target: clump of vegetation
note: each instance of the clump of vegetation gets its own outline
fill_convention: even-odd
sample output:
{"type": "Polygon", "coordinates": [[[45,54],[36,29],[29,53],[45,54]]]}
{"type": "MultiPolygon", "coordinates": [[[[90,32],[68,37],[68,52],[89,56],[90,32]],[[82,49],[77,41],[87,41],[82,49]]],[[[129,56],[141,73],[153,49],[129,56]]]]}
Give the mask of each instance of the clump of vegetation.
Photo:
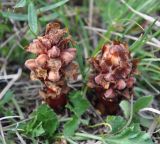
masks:
{"type": "Polygon", "coordinates": [[[0,110],[0,143],[5,144],[54,144],[90,144],[88,143],[97,144],[160,144],[160,130],[160,103],[159,98],[160,90],[160,65],[159,61],[160,57],[160,31],[159,10],[160,0],[102,0],[98,1],[94,0],[56,0],[52,1],[34,0],[17,0],[12,2],[4,1],[0,1],[0,110]],[[104,62],[103,59],[110,59],[109,62],[104,62]],[[57,22],[59,21],[63,22],[63,26],[57,22]],[[101,66],[99,62],[103,62],[101,68],[96,68],[101,66]],[[28,68],[24,66],[25,61],[28,68]],[[107,72],[108,67],[111,71],[107,72]],[[136,75],[138,69],[139,75],[136,75]],[[28,77],[31,73],[31,79],[28,77]],[[124,71],[120,69],[124,67],[124,71]],[[107,57],[103,56],[105,53],[107,57]]]}

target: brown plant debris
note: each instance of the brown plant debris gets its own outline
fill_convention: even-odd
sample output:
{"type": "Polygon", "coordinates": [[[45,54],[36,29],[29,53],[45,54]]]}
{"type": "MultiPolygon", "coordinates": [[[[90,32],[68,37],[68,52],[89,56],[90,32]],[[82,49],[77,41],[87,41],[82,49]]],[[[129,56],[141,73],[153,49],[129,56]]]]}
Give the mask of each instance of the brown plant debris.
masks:
{"type": "Polygon", "coordinates": [[[49,23],[46,27],[46,31],[44,36],[40,36],[31,43],[30,44],[26,49],[26,51],[36,54],[37,57],[34,59],[30,59],[25,62],[25,66],[29,69],[31,70],[31,72],[30,76],[32,80],[39,80],[44,84],[44,88],[40,91],[40,95],[46,103],[48,103],[53,109],[57,110],[65,105],[67,101],[66,96],[68,93],[70,89],[67,85],[68,80],[71,79],[77,79],[78,72],[78,68],[77,64],[72,61],[75,59],[76,53],[76,49],[74,48],[70,48],[69,42],[73,43],[73,41],[69,35],[68,34],[67,30],[62,28],[61,27],[60,23],[56,22],[53,23],[49,23]]]}
{"type": "Polygon", "coordinates": [[[99,111],[103,114],[116,114],[119,108],[118,106],[119,102],[123,99],[130,99],[133,94],[133,87],[136,81],[135,77],[133,76],[137,73],[137,69],[138,60],[136,59],[132,59],[127,45],[116,41],[114,41],[110,44],[105,44],[100,51],[96,56],[89,59],[90,64],[92,65],[92,69],[91,73],[89,77],[88,86],[89,88],[94,89],[97,95],[98,103],[96,106],[99,111]]]}

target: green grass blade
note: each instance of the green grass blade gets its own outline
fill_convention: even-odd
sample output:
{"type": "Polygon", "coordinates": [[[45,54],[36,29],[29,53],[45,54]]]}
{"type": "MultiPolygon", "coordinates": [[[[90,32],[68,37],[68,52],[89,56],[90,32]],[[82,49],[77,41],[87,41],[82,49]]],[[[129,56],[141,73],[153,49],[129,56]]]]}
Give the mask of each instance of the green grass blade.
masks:
{"type": "Polygon", "coordinates": [[[35,34],[37,34],[38,30],[37,16],[35,7],[33,2],[30,2],[28,6],[28,23],[31,31],[35,34]]]}
{"type": "Polygon", "coordinates": [[[47,11],[52,10],[64,4],[70,0],[63,0],[54,4],[48,5],[44,7],[38,9],[37,11],[38,13],[41,12],[42,13],[47,11]]]}

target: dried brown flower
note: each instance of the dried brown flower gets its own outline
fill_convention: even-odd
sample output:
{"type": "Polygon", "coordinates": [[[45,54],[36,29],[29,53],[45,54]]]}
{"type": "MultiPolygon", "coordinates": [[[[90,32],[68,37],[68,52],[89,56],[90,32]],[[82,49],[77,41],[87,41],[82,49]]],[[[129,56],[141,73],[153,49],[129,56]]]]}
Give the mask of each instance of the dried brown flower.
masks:
{"type": "Polygon", "coordinates": [[[70,89],[67,84],[68,80],[71,79],[76,79],[78,74],[78,67],[76,63],[72,63],[75,58],[76,54],[76,49],[74,48],[70,48],[69,46],[69,42],[73,42],[70,36],[65,37],[68,33],[66,29],[62,29],[60,23],[56,22],[53,23],[49,23],[46,27],[46,31],[44,36],[40,36],[36,39],[27,47],[26,51],[36,54],[38,56],[34,59],[30,59],[25,62],[25,66],[31,70],[31,72],[30,76],[32,80],[39,80],[44,84],[44,88],[40,91],[40,94],[44,101],[50,105],[50,106],[56,110],[58,110],[65,105],[67,101],[66,97],[70,89]]]}
{"type": "Polygon", "coordinates": [[[138,62],[137,60],[132,60],[127,45],[121,43],[116,41],[115,41],[110,44],[105,44],[97,55],[97,56],[90,58],[89,62],[92,66],[92,71],[89,78],[88,85],[91,89],[95,89],[98,96],[98,103],[96,106],[101,112],[103,114],[115,114],[117,111],[118,106],[119,102],[123,99],[130,99],[133,94],[133,87],[135,83],[134,73],[135,74],[137,73],[137,69],[136,69],[138,62]]]}

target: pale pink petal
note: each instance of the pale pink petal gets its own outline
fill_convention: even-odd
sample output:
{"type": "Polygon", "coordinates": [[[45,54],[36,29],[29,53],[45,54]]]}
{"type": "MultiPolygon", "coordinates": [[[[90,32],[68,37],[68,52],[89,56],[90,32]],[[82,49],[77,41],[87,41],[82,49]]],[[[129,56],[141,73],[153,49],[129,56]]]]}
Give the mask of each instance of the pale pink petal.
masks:
{"type": "Polygon", "coordinates": [[[54,46],[49,50],[48,51],[48,55],[50,58],[54,58],[59,56],[60,54],[60,49],[58,47],[54,46]]]}
{"type": "Polygon", "coordinates": [[[105,98],[114,98],[115,96],[114,91],[113,93],[113,88],[112,90],[111,88],[107,90],[104,94],[105,98]]]}
{"type": "Polygon", "coordinates": [[[117,83],[117,89],[120,90],[124,89],[126,86],[126,84],[124,80],[120,79],[117,83]]]}
{"type": "Polygon", "coordinates": [[[103,74],[100,74],[95,77],[95,81],[97,84],[101,84],[102,80],[103,80],[104,76],[103,74]]]}
{"type": "Polygon", "coordinates": [[[107,81],[109,81],[109,82],[114,80],[114,78],[111,73],[106,74],[104,75],[104,79],[107,81]]]}
{"type": "Polygon", "coordinates": [[[105,89],[108,89],[110,85],[110,82],[108,82],[104,79],[104,75],[106,74],[100,74],[96,76],[95,79],[96,84],[97,84],[101,86],[105,89]]]}
{"type": "Polygon", "coordinates": [[[45,46],[43,46],[41,42],[37,39],[34,39],[36,40],[32,40],[34,41],[28,46],[27,51],[35,54],[40,54],[45,53],[46,50],[44,49],[46,49],[45,46]]]}
{"type": "Polygon", "coordinates": [[[37,66],[35,60],[36,59],[28,59],[30,60],[26,60],[25,65],[28,69],[33,70],[37,68],[37,66]]]}
{"type": "Polygon", "coordinates": [[[60,80],[60,76],[58,71],[50,71],[48,74],[48,79],[53,82],[56,82],[60,80]]]}
{"type": "Polygon", "coordinates": [[[72,60],[73,62],[74,57],[75,59],[76,53],[76,49],[74,48],[70,48],[68,49],[67,49],[61,53],[61,56],[62,60],[66,63],[64,64],[69,64],[72,60]]]}
{"type": "Polygon", "coordinates": [[[131,78],[128,78],[127,82],[127,86],[128,88],[132,88],[135,82],[136,81],[134,77],[129,77],[131,78]]]}
{"type": "Polygon", "coordinates": [[[52,47],[51,40],[47,38],[44,36],[42,37],[38,37],[38,38],[45,47],[46,49],[50,49],[52,47]]]}
{"type": "Polygon", "coordinates": [[[35,61],[38,66],[43,67],[45,66],[49,58],[48,57],[46,54],[40,54],[35,60],[35,61]]]}

